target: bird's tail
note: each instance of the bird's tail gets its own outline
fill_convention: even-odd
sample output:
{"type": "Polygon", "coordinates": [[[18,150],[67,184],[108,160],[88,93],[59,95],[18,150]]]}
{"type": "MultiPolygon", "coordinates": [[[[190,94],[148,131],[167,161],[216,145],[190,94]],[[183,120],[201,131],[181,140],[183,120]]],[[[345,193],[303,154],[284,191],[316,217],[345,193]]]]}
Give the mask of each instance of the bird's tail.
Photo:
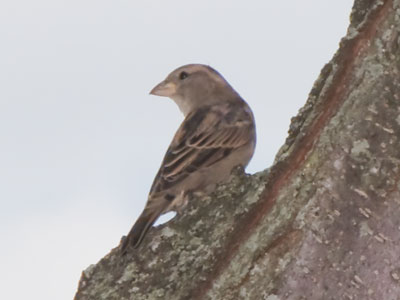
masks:
{"type": "Polygon", "coordinates": [[[133,248],[138,248],[140,245],[147,232],[151,227],[160,215],[162,213],[162,209],[157,210],[153,210],[145,209],[139,217],[133,226],[125,239],[122,244],[121,251],[122,255],[126,253],[130,244],[133,248]]]}

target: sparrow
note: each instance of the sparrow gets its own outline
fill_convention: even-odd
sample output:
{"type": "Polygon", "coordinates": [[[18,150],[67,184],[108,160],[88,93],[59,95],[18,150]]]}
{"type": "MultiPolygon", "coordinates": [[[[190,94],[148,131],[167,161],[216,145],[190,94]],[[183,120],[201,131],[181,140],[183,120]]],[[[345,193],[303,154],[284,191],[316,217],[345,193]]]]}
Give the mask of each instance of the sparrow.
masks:
{"type": "Polygon", "coordinates": [[[169,74],[166,79],[157,85],[151,90],[150,94],[170,98],[176,103],[184,116],[184,120],[175,134],[152,185],[145,208],[122,243],[121,252],[125,254],[129,245],[134,248],[138,248],[147,232],[161,214],[174,210],[179,210],[187,201],[188,196],[194,192],[208,191],[217,184],[228,180],[233,168],[240,165],[244,168],[250,160],[255,150],[256,138],[255,124],[253,114],[249,106],[221,75],[215,70],[209,66],[200,64],[189,64],[178,68],[169,74]]]}

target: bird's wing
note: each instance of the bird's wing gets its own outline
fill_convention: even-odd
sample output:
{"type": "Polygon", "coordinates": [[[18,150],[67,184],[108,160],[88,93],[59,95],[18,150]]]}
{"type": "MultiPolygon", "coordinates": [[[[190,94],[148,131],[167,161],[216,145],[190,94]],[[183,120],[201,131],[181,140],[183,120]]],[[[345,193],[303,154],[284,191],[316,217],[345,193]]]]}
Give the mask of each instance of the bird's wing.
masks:
{"type": "Polygon", "coordinates": [[[254,127],[253,118],[250,110],[245,110],[241,107],[230,107],[226,105],[224,106],[215,106],[202,108],[188,115],[176,133],[172,142],[165,156],[159,171],[153,183],[150,194],[158,193],[168,189],[184,179],[191,173],[204,168],[209,167],[229,155],[233,150],[242,146],[250,142],[254,134],[254,127]]]}

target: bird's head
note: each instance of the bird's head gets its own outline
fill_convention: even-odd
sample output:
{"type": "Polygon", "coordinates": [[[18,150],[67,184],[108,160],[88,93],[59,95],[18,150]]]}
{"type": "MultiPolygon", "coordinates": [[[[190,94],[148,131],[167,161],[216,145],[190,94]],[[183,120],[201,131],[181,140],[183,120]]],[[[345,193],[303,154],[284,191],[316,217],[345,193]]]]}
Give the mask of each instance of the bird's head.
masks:
{"type": "Polygon", "coordinates": [[[229,99],[237,94],[227,82],[219,73],[209,66],[198,64],[190,64],[178,68],[169,74],[166,79],[153,88],[149,94],[168,97],[175,101],[184,115],[185,115],[198,108],[205,105],[210,105],[229,99]]]}

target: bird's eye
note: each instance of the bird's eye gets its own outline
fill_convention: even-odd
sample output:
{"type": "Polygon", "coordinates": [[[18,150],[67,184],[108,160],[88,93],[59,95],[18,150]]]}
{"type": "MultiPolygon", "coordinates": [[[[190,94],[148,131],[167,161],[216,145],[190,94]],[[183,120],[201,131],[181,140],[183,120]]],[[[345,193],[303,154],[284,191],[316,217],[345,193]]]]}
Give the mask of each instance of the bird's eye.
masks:
{"type": "Polygon", "coordinates": [[[183,80],[189,76],[189,74],[187,72],[183,71],[179,74],[179,79],[182,80],[183,80]]]}

